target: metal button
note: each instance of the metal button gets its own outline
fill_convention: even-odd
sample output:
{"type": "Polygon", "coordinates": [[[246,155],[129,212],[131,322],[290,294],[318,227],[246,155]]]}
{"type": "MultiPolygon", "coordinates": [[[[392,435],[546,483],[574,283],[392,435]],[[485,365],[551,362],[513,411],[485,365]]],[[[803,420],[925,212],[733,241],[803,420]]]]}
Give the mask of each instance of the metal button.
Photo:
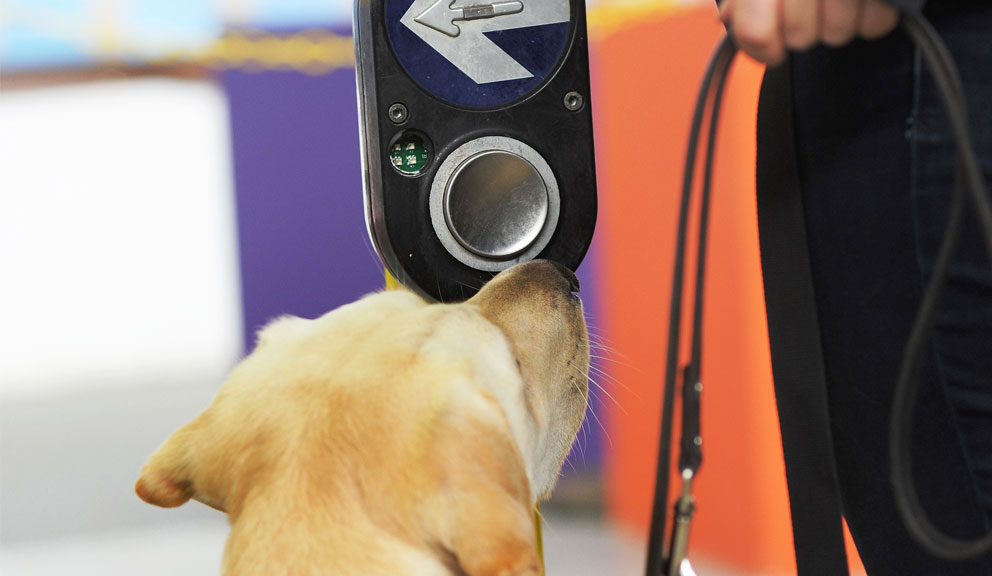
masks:
{"type": "Polygon", "coordinates": [[[495,259],[508,259],[520,254],[533,244],[543,230],[548,217],[549,207],[548,189],[540,173],[524,158],[506,151],[492,150],[468,158],[457,167],[450,180],[445,194],[444,213],[446,224],[457,242],[480,257],[495,259]]]}
{"type": "Polygon", "coordinates": [[[538,257],[549,244],[556,231],[561,209],[561,202],[557,180],[547,161],[533,148],[518,140],[502,136],[484,136],[464,143],[444,157],[434,175],[429,196],[429,206],[431,223],[439,241],[449,253],[460,262],[477,270],[496,272],[538,257]]]}

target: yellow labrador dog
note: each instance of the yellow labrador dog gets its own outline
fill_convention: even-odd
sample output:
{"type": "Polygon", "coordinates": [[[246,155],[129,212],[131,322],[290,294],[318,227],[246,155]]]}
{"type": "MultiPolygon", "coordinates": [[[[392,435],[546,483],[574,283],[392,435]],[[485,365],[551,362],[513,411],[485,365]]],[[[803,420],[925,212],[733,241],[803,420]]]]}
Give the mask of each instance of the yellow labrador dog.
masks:
{"type": "Polygon", "coordinates": [[[588,339],[576,277],[562,265],[538,260],[502,272],[469,301],[459,304],[429,304],[408,291],[379,292],[313,320],[285,316],[262,330],[256,350],[235,368],[208,410],[172,435],[143,468],[135,490],[144,501],[164,507],[178,506],[192,498],[227,513],[232,526],[224,555],[223,574],[230,576],[318,575],[393,576],[527,576],[540,574],[532,512],[537,500],[548,496],[582,421],[587,401],[588,339]]]}

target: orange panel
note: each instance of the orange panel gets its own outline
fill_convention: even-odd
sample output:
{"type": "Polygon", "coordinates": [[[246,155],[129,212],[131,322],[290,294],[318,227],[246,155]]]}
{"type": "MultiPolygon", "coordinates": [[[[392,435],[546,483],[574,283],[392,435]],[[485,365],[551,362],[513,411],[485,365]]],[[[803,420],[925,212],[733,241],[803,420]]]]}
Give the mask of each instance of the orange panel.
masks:
{"type": "MultiPolygon", "coordinates": [[[[604,327],[611,346],[621,354],[610,367],[611,376],[623,384],[611,390],[621,407],[606,404],[604,415],[613,445],[606,457],[607,505],[611,518],[643,535],[647,535],[656,459],[673,252],[685,148],[694,101],[705,66],[723,30],[712,6],[660,15],[601,38],[593,47],[600,184],[604,327]]],[[[773,391],[760,266],[754,189],[755,118],[762,68],[750,60],[739,57],[731,76],[721,122],[712,210],[704,326],[703,405],[704,464],[696,485],[698,511],[689,547],[695,557],[705,557],[747,572],[786,574],[795,570],[784,468],[773,391]]]]}

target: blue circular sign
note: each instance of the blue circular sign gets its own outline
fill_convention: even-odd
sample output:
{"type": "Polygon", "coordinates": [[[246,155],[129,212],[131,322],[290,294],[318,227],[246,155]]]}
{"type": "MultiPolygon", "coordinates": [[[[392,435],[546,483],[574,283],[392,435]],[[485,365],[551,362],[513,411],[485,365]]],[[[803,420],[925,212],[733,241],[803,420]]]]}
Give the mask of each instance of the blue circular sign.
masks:
{"type": "Polygon", "coordinates": [[[457,106],[472,108],[498,108],[514,102],[536,90],[554,73],[567,48],[571,26],[571,0],[385,0],[385,15],[388,37],[397,59],[409,75],[425,90],[440,99],[457,106]]]}

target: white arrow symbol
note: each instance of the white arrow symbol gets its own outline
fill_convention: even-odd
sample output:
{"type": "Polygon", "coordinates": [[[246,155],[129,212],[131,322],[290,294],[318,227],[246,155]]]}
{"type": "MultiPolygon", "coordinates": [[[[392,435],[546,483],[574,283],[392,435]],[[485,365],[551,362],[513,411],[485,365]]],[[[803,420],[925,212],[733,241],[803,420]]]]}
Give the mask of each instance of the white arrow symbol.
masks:
{"type": "Polygon", "coordinates": [[[504,1],[466,7],[455,7],[453,1],[447,0],[437,0],[437,2],[415,18],[415,21],[453,37],[457,37],[460,33],[460,27],[454,23],[458,21],[466,21],[518,13],[523,11],[524,7],[523,3],[519,1],[504,1]]]}
{"type": "Polygon", "coordinates": [[[544,0],[500,1],[463,7],[455,7],[457,0],[415,0],[401,19],[401,23],[478,84],[482,84],[528,78],[533,75],[483,34],[486,32],[523,28],[549,24],[568,22],[570,18],[569,0],[544,0]]]}

